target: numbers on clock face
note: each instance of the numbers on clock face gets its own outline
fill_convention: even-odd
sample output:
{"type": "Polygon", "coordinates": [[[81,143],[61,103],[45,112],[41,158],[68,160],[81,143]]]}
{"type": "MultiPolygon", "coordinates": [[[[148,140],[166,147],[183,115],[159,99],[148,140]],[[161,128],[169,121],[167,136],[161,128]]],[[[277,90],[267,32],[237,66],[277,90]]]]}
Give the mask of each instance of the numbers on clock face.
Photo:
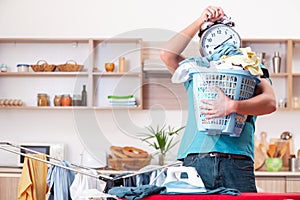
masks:
{"type": "Polygon", "coordinates": [[[202,36],[201,44],[202,52],[206,55],[210,55],[216,51],[221,46],[226,43],[230,43],[234,45],[239,48],[241,44],[240,43],[240,38],[238,34],[232,29],[229,27],[225,25],[215,25],[205,32],[202,36]]]}

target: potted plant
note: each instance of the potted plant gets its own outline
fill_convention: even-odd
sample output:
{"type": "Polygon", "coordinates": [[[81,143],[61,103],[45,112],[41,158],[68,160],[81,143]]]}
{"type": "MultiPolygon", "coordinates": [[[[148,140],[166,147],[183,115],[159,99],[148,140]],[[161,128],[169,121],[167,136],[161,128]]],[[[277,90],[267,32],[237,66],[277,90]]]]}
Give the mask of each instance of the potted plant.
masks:
{"type": "Polygon", "coordinates": [[[156,150],[158,150],[159,156],[159,165],[164,165],[165,159],[165,157],[168,151],[169,151],[179,142],[174,140],[181,130],[185,128],[186,127],[182,127],[175,130],[175,128],[168,126],[167,129],[165,125],[164,124],[161,128],[158,124],[156,128],[154,128],[151,126],[145,128],[149,131],[143,135],[141,139],[143,141],[147,143],[156,150]]]}

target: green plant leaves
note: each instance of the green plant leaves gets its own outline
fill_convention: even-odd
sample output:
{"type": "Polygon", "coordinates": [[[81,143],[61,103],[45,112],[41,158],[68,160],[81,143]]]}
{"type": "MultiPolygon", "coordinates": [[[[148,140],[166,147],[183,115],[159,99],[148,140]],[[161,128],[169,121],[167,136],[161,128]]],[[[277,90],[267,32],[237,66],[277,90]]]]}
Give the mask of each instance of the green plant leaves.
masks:
{"type": "Polygon", "coordinates": [[[165,155],[168,151],[174,147],[178,142],[179,141],[174,142],[174,137],[178,135],[181,130],[185,128],[185,126],[178,129],[168,126],[167,129],[165,125],[161,127],[158,124],[156,128],[154,128],[151,126],[145,128],[149,131],[146,133],[145,133],[141,140],[149,144],[149,146],[151,146],[160,151],[160,153],[165,155]]]}

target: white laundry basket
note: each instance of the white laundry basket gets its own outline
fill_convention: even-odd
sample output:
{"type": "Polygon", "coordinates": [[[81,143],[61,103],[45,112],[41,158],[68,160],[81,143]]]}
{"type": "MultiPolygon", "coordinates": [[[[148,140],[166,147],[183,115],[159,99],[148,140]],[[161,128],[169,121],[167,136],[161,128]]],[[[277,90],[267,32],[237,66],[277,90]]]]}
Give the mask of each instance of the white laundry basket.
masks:
{"type": "Polygon", "coordinates": [[[250,74],[248,70],[241,70],[225,69],[227,70],[207,71],[201,72],[193,74],[193,83],[194,101],[194,105],[197,123],[198,130],[205,131],[207,134],[212,135],[224,134],[235,137],[239,137],[241,133],[245,123],[247,116],[235,113],[233,113],[225,117],[220,118],[216,118],[208,120],[206,118],[206,114],[201,114],[200,106],[204,104],[201,100],[204,99],[215,100],[217,95],[215,88],[217,85],[229,98],[236,100],[244,100],[252,97],[253,96],[256,84],[260,82],[258,78],[250,74]]]}

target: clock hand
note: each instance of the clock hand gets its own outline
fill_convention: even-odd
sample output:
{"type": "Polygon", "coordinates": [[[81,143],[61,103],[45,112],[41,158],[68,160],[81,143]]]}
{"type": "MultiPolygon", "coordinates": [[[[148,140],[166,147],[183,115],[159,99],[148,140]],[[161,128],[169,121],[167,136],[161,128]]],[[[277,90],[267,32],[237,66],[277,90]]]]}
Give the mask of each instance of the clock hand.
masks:
{"type": "Polygon", "coordinates": [[[214,50],[215,50],[221,46],[226,42],[231,39],[232,39],[232,35],[220,44],[215,47],[214,46],[214,50]]]}

